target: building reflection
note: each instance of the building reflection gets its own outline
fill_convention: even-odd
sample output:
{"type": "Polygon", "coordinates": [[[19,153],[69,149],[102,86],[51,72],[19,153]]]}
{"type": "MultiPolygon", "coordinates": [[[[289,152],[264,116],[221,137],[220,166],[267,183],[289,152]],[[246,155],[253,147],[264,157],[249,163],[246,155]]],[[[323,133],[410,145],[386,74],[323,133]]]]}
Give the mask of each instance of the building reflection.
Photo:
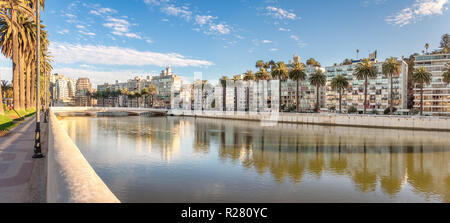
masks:
{"type": "Polygon", "coordinates": [[[218,152],[220,159],[240,164],[248,169],[254,169],[261,175],[268,173],[278,182],[292,181],[300,184],[305,176],[319,178],[325,174],[329,174],[349,177],[356,190],[367,193],[376,191],[378,184],[383,193],[392,197],[398,194],[407,183],[412,186],[413,192],[429,198],[438,196],[446,202],[450,202],[450,151],[447,147],[450,143],[450,134],[445,132],[401,131],[395,130],[330,127],[281,124],[275,127],[263,127],[256,123],[226,120],[204,119],[195,119],[195,143],[194,148],[201,148],[206,151],[209,144],[218,145],[218,152]]]}

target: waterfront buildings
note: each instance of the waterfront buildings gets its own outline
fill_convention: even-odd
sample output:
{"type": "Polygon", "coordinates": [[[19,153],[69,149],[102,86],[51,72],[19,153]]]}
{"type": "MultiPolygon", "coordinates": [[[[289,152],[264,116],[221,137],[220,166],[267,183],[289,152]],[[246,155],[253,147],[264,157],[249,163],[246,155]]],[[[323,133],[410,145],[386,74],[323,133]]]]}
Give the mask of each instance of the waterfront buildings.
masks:
{"type": "MultiPolygon", "coordinates": [[[[450,63],[450,54],[428,54],[426,55],[419,55],[415,57],[415,68],[423,67],[432,74],[432,79],[430,84],[424,86],[424,93],[423,108],[425,114],[437,115],[441,115],[450,116],[450,86],[443,82],[443,74],[447,63],[450,63]]],[[[418,84],[416,84],[413,91],[414,97],[414,109],[420,109],[420,90],[418,84]]]]}
{"type": "Polygon", "coordinates": [[[76,81],[72,78],[66,77],[63,75],[59,74],[55,74],[50,76],[50,91],[53,104],[64,105],[73,105],[75,101],[76,87],[76,81]]]}
{"type": "Polygon", "coordinates": [[[75,104],[75,106],[91,106],[91,98],[92,86],[90,82],[89,78],[78,78],[77,82],[76,83],[75,104]]]}
{"type": "MultiPolygon", "coordinates": [[[[364,109],[364,80],[358,80],[355,74],[355,70],[360,60],[345,65],[343,64],[334,66],[326,67],[326,75],[327,79],[326,92],[326,106],[328,110],[336,110],[339,106],[339,93],[332,89],[331,84],[332,79],[338,75],[342,75],[349,80],[349,87],[343,91],[342,100],[342,110],[345,112],[352,106],[356,108],[361,113],[364,109]]],[[[390,79],[382,73],[382,68],[383,62],[378,62],[376,58],[372,57],[371,60],[375,62],[375,66],[378,72],[377,77],[369,79],[367,100],[369,104],[367,108],[368,112],[376,111],[378,113],[382,113],[385,109],[389,107],[390,89],[390,79]]],[[[393,78],[393,89],[394,95],[393,106],[399,109],[407,109],[408,64],[402,60],[402,71],[400,75],[393,78]]]]}

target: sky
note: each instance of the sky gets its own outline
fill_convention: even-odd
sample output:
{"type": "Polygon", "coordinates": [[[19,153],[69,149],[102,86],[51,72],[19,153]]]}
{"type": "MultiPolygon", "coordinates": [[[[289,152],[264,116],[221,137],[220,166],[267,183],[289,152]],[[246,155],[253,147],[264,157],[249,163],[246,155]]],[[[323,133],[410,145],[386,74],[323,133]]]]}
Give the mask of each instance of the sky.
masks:
{"type": "MultiPolygon", "coordinates": [[[[107,82],[112,83],[116,80],[125,81],[136,76],[158,75],[167,65],[173,66],[173,72],[188,80],[200,78],[207,80],[216,80],[225,75],[230,76],[243,73],[248,70],[256,71],[255,64],[258,59],[289,62],[296,53],[303,62],[312,57],[319,61],[325,67],[341,62],[346,58],[356,58],[356,49],[360,49],[360,57],[366,56],[377,49],[379,61],[391,56],[400,57],[423,51],[425,43],[429,43],[432,49],[438,49],[441,35],[450,32],[450,0],[256,0],[125,0],[47,0],[42,19],[49,33],[50,51],[54,58],[54,73],[60,73],[73,78],[88,77],[95,85],[107,82]]],[[[11,68],[10,60],[0,56],[0,79],[11,80],[11,68]]]]}

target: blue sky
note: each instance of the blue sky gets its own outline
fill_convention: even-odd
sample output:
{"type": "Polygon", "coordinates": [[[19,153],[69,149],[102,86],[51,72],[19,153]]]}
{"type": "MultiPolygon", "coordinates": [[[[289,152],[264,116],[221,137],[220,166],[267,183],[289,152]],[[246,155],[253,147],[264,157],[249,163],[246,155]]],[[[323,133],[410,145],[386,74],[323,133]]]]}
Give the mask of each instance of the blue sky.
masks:
{"type": "MultiPolygon", "coordinates": [[[[192,81],[195,72],[202,72],[204,79],[213,80],[225,75],[232,76],[253,68],[257,59],[281,61],[291,60],[293,54],[299,55],[303,62],[312,56],[324,66],[328,66],[356,56],[356,49],[360,49],[360,56],[366,56],[371,52],[378,50],[379,59],[394,56],[399,57],[422,51],[426,42],[430,43],[432,49],[438,48],[441,34],[450,32],[449,0],[310,0],[203,0],[191,1],[183,0],[129,0],[125,1],[111,0],[47,0],[43,20],[47,27],[51,44],[50,49],[55,58],[54,66],[55,71],[71,77],[89,77],[96,84],[118,80],[123,81],[138,75],[142,76],[158,74],[166,65],[172,65],[174,72],[192,81]]],[[[2,79],[10,79],[11,70],[9,61],[2,57],[0,61],[2,79]]]]}

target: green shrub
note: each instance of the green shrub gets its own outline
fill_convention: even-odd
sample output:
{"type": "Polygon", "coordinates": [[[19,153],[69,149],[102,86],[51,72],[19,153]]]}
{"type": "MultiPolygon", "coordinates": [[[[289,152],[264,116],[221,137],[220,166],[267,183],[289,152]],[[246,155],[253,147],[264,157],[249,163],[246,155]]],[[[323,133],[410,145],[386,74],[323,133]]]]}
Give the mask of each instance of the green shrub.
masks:
{"type": "Polygon", "coordinates": [[[414,115],[418,115],[420,112],[420,110],[415,108],[413,109],[411,109],[411,114],[414,115]]]}
{"type": "MultiPolygon", "coordinates": [[[[390,113],[390,108],[389,107],[384,110],[384,114],[387,115],[390,113]]],[[[395,113],[398,109],[395,107],[393,107],[393,111],[391,112],[395,113]]]]}
{"type": "Polygon", "coordinates": [[[357,108],[353,106],[350,106],[348,109],[348,113],[351,114],[357,113],[357,108]]]}

